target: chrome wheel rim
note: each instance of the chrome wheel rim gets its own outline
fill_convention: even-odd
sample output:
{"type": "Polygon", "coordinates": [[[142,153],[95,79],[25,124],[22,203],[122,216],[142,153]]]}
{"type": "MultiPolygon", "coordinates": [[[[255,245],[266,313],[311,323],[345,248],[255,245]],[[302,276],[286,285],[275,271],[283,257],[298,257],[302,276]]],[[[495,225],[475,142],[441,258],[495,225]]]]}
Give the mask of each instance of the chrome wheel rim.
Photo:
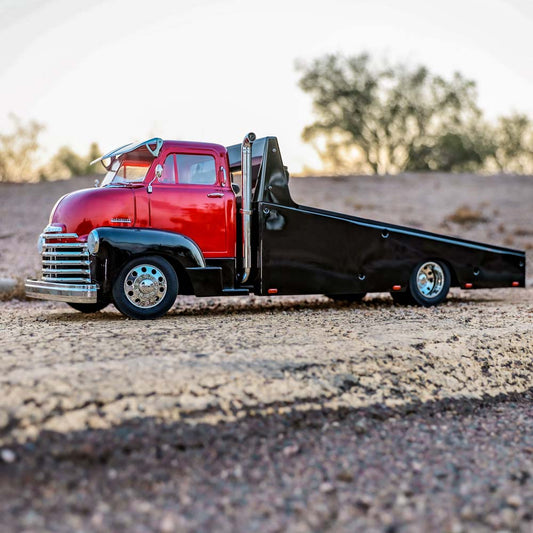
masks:
{"type": "Polygon", "coordinates": [[[167,291],[167,280],[164,274],[158,267],[148,264],[141,264],[131,269],[126,276],[124,282],[124,292],[129,302],[134,306],[145,309],[154,307],[163,299],[167,291]]]}
{"type": "Polygon", "coordinates": [[[441,266],[434,262],[426,262],[418,269],[416,277],[417,289],[425,298],[435,298],[442,292],[445,280],[444,272],[441,266]]]}

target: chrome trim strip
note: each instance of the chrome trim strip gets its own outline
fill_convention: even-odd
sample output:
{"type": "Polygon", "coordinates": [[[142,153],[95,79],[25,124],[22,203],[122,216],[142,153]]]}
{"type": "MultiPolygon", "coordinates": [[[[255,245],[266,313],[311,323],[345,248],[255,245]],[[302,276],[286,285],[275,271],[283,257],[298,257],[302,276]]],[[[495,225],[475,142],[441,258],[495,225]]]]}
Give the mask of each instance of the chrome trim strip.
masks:
{"type": "Polygon", "coordinates": [[[79,259],[73,260],[44,260],[43,258],[42,264],[45,265],[78,265],[89,266],[91,261],[87,260],[77,260],[79,259]]]}
{"type": "Polygon", "coordinates": [[[51,282],[74,283],[88,283],[90,280],[89,281],[87,277],[61,277],[43,276],[43,281],[51,282]]]}
{"type": "Polygon", "coordinates": [[[46,256],[71,257],[79,257],[81,252],[77,251],[43,251],[42,256],[46,256]]]}
{"type": "Polygon", "coordinates": [[[68,285],[59,283],[55,283],[32,279],[28,279],[25,284],[26,294],[28,297],[40,299],[78,303],[97,303],[98,284],[82,284],[76,285],[72,284],[68,285]]]}
{"type": "Polygon", "coordinates": [[[242,176],[242,206],[241,210],[243,238],[243,271],[241,281],[243,283],[247,281],[250,275],[252,259],[251,236],[251,207],[252,185],[252,147],[256,137],[254,133],[250,132],[245,137],[242,143],[241,152],[242,176]]]}
{"type": "MultiPolygon", "coordinates": [[[[72,269],[52,268],[43,268],[42,271],[43,275],[50,274],[87,274],[91,273],[89,269],[72,269]]],[[[50,276],[46,276],[44,277],[48,277],[50,276]]]]}
{"type": "Polygon", "coordinates": [[[43,232],[40,236],[46,239],[56,239],[73,238],[77,240],[78,236],[76,233],[49,233],[43,232]]]}
{"type": "Polygon", "coordinates": [[[43,245],[47,248],[84,248],[87,246],[86,243],[53,243],[47,242],[43,245]]]}

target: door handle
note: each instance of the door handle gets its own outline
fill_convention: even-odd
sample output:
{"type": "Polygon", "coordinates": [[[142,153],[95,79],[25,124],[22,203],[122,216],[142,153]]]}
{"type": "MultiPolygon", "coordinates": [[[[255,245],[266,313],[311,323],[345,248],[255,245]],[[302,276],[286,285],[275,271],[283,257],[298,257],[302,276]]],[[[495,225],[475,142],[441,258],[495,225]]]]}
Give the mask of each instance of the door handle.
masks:
{"type": "Polygon", "coordinates": [[[224,193],[220,192],[212,192],[214,193],[209,193],[208,192],[207,197],[212,198],[220,198],[224,197],[224,193]]]}

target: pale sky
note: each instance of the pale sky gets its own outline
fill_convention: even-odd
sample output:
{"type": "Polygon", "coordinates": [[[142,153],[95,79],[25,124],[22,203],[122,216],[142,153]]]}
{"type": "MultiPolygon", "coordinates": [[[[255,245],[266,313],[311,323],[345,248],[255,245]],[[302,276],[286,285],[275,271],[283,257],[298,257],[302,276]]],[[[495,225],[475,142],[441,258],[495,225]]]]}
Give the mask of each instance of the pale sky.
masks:
{"type": "Polygon", "coordinates": [[[47,128],[41,139],[50,156],[64,143],[85,154],[91,141],[97,141],[104,151],[134,140],[157,136],[172,139],[208,141],[227,145],[240,142],[246,132],[278,136],[285,164],[294,172],[321,165],[312,148],[301,141],[301,130],[314,120],[310,99],[297,87],[298,75],[294,67],[296,59],[308,60],[327,53],[357,54],[367,50],[376,56],[428,66],[432,71],[447,76],[457,70],[478,83],[479,103],[490,118],[517,110],[533,116],[533,0],[267,0],[263,2],[231,0],[0,0],[0,132],[8,128],[8,113],[43,122],[47,128]]]}

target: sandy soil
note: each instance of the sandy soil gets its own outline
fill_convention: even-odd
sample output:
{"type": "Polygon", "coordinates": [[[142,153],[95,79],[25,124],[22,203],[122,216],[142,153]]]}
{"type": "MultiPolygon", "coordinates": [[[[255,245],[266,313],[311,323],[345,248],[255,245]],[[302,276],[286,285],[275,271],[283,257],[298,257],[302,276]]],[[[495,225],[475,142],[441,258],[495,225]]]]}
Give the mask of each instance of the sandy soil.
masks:
{"type": "MultiPolygon", "coordinates": [[[[61,304],[12,300],[0,303],[0,513],[6,530],[101,531],[236,531],[356,531],[452,531],[531,530],[533,515],[533,444],[531,395],[533,384],[533,289],[529,273],[528,289],[453,292],[445,304],[433,309],[394,306],[388,295],[371,295],[362,304],[342,305],[321,296],[297,298],[180,298],[167,317],[150,323],[126,320],[112,307],[86,317],[61,304]]],[[[532,249],[533,178],[430,175],[389,178],[293,179],[294,198],[299,202],[520,248],[532,249]],[[464,204],[487,221],[460,225],[447,218],[464,204]]],[[[79,181],[44,186],[2,186],[0,276],[28,274],[38,266],[35,241],[57,196],[85,182],[79,181]]]]}

